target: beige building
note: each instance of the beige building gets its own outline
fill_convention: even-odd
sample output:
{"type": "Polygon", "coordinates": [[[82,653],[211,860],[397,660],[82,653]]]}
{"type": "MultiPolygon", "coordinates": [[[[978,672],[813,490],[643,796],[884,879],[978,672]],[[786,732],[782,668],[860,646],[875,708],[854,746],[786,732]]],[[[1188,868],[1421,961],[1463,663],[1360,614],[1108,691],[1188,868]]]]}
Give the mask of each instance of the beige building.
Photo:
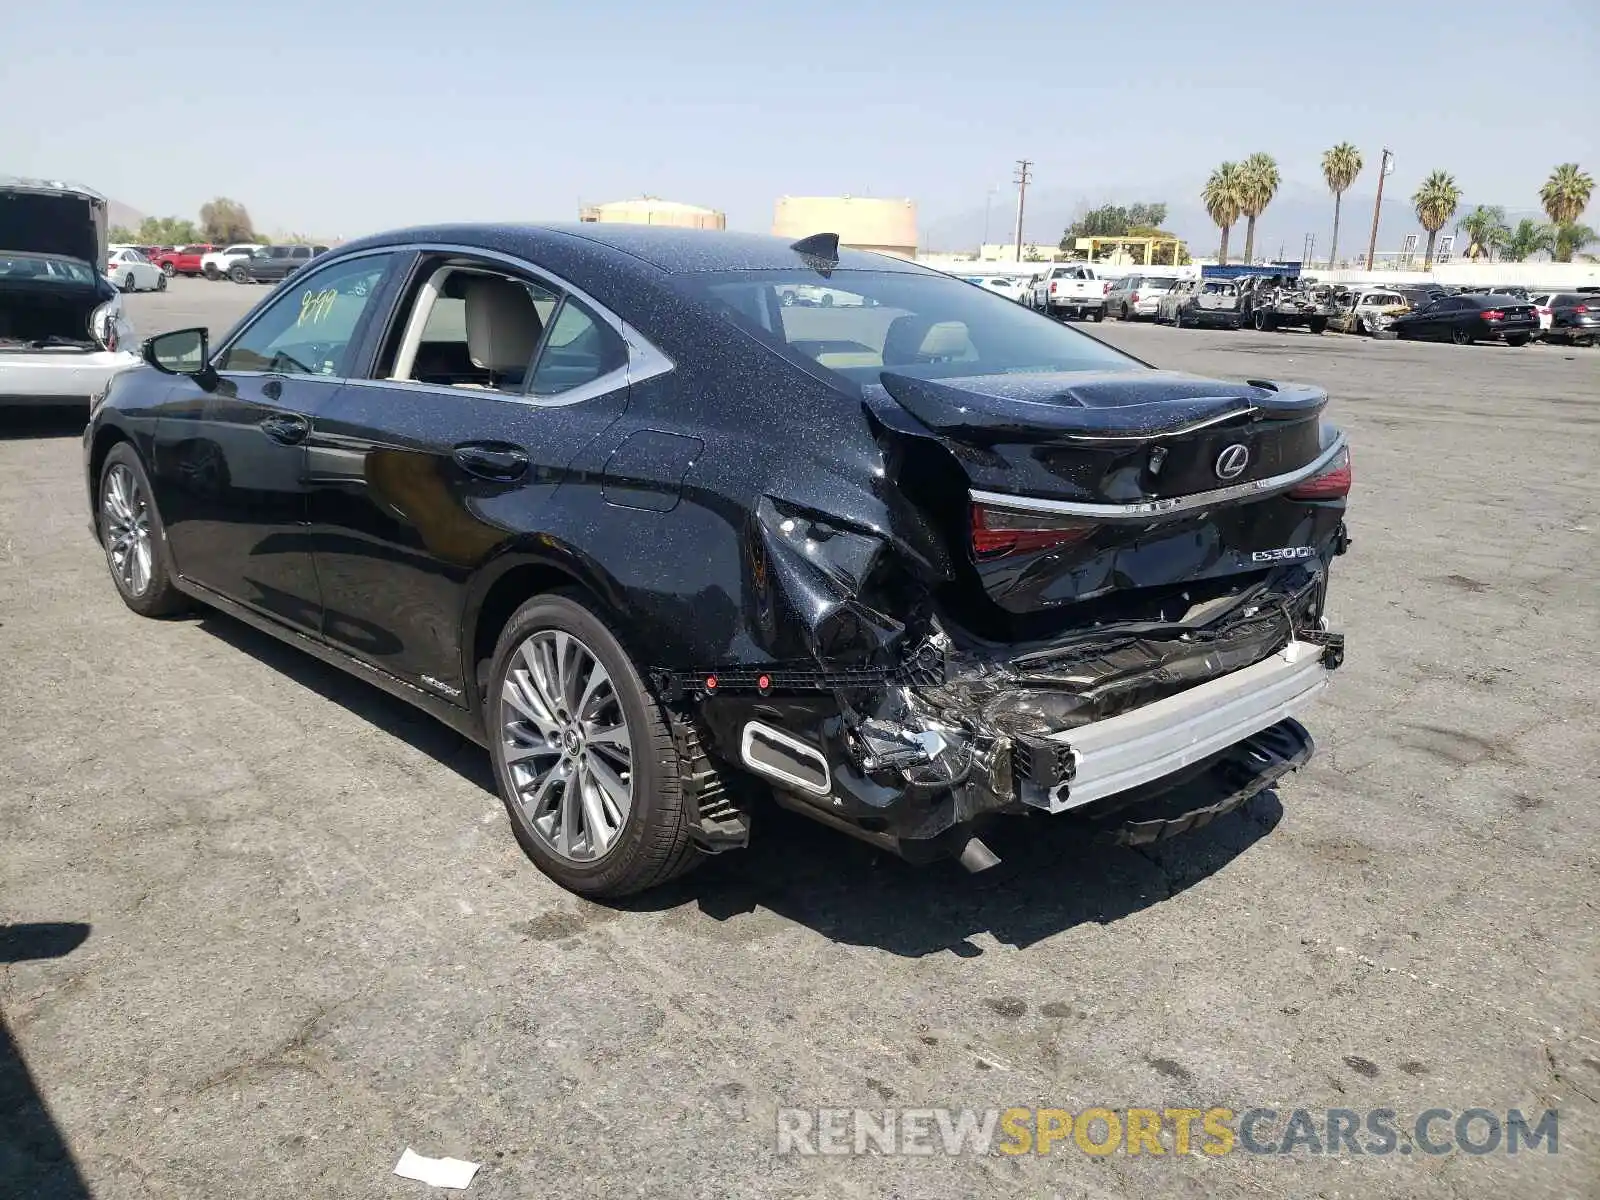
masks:
{"type": "Polygon", "coordinates": [[[842,246],[914,258],[917,246],[916,205],[911,199],[882,199],[866,197],[785,197],[777,201],[772,232],[776,235],[796,239],[818,233],[837,233],[842,246]]]}
{"type": "Polygon", "coordinates": [[[648,196],[639,198],[581,207],[579,217],[582,222],[638,224],[709,230],[724,230],[726,226],[726,214],[712,209],[648,196]]]}

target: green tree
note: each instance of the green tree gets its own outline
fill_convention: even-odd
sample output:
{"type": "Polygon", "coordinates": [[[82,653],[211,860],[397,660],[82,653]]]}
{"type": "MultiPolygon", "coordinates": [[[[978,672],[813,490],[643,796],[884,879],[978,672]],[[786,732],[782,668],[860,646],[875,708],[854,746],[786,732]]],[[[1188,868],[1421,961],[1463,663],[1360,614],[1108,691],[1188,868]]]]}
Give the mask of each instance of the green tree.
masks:
{"type": "Polygon", "coordinates": [[[1595,230],[1588,226],[1574,221],[1556,225],[1552,251],[1555,260],[1561,262],[1571,262],[1575,253],[1580,252],[1589,244],[1595,241],[1597,236],[1595,230]]]}
{"type": "Polygon", "coordinates": [[[1363,164],[1362,155],[1352,143],[1342,142],[1325,151],[1322,157],[1322,169],[1326,183],[1335,198],[1335,210],[1332,237],[1329,254],[1329,267],[1336,267],[1341,213],[1342,195],[1352,184],[1361,171],[1363,164]]]}
{"type": "Polygon", "coordinates": [[[1425,256],[1424,271],[1432,267],[1437,232],[1452,218],[1460,203],[1460,191],[1451,175],[1436,169],[1426,177],[1412,198],[1417,217],[1428,235],[1425,256]]]}
{"type": "Polygon", "coordinates": [[[1221,234],[1218,258],[1220,264],[1227,265],[1229,234],[1232,226],[1239,218],[1242,208],[1242,186],[1239,163],[1225,162],[1214,170],[1202,191],[1201,197],[1209,216],[1219,228],[1221,234]]]}
{"type": "Polygon", "coordinates": [[[1247,221],[1245,259],[1247,263],[1253,262],[1254,237],[1257,219],[1273,198],[1280,184],[1279,170],[1274,159],[1263,151],[1249,156],[1241,165],[1240,208],[1247,221]]]}
{"type": "Polygon", "coordinates": [[[123,226],[112,226],[108,233],[108,240],[114,244],[135,244],[138,240],[136,231],[123,226]]]}
{"type": "Polygon", "coordinates": [[[1458,234],[1465,234],[1468,240],[1467,257],[1474,258],[1481,254],[1492,259],[1496,250],[1503,249],[1511,236],[1511,232],[1505,223],[1504,209],[1498,206],[1479,205],[1459,221],[1456,227],[1458,234]]]}
{"type": "Polygon", "coordinates": [[[150,245],[173,246],[201,241],[194,222],[173,216],[159,218],[147,217],[143,219],[132,241],[137,244],[150,245]]]}
{"type": "Polygon", "coordinates": [[[1508,261],[1521,262],[1540,251],[1553,252],[1555,245],[1555,227],[1524,217],[1514,230],[1510,231],[1502,248],[1502,258],[1508,261]]]}
{"type": "Polygon", "coordinates": [[[1159,228],[1164,223],[1169,207],[1164,203],[1136,203],[1128,207],[1127,214],[1129,226],[1141,226],[1159,228]]]}
{"type": "Polygon", "coordinates": [[[1593,177],[1582,171],[1577,163],[1565,163],[1557,166],[1540,191],[1541,204],[1558,232],[1552,250],[1555,260],[1566,262],[1571,260],[1572,253],[1585,243],[1576,239],[1578,229],[1585,228],[1577,224],[1591,198],[1595,186],[1593,177]],[[1573,227],[1571,234],[1562,237],[1562,228],[1573,227]]]}
{"type": "Polygon", "coordinates": [[[225,197],[218,197],[201,206],[200,213],[200,223],[205,233],[206,240],[218,244],[252,241],[255,237],[251,218],[242,204],[225,197]]]}

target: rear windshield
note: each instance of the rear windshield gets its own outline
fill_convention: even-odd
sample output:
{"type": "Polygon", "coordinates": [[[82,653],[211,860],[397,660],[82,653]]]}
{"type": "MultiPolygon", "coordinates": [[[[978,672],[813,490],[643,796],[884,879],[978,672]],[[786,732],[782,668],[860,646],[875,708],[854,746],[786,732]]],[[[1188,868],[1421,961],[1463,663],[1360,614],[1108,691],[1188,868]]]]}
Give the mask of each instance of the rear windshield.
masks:
{"type": "Polygon", "coordinates": [[[1027,310],[1001,296],[939,274],[854,271],[836,273],[822,286],[815,271],[780,270],[687,274],[678,278],[725,317],[803,365],[814,365],[858,385],[876,383],[883,369],[924,378],[1090,370],[1136,370],[1142,364],[1086,335],[1027,310]]]}
{"type": "Polygon", "coordinates": [[[44,255],[21,255],[11,256],[0,254],[0,280],[24,280],[48,284],[79,285],[96,283],[98,276],[92,268],[78,260],[44,255]]]}
{"type": "Polygon", "coordinates": [[[1144,288],[1173,288],[1177,282],[1176,277],[1144,277],[1140,285],[1144,288]]]}

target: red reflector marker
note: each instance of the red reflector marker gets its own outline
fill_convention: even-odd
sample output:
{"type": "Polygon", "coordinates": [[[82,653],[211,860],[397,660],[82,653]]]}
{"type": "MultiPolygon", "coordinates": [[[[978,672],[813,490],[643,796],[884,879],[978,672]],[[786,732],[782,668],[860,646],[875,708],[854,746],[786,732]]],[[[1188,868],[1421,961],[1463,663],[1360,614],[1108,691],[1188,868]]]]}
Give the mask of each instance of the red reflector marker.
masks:
{"type": "Polygon", "coordinates": [[[713,692],[717,689],[718,683],[718,678],[714,675],[708,675],[705,680],[705,689],[708,693],[713,692]]]}

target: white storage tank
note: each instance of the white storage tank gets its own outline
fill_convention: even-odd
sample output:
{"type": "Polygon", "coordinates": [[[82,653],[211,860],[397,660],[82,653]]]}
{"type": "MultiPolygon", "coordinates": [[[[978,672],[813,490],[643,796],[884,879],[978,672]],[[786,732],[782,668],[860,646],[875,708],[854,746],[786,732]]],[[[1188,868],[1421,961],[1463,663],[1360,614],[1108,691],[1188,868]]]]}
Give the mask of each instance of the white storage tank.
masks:
{"type": "Polygon", "coordinates": [[[726,226],[726,214],[709,208],[647,196],[637,198],[581,207],[579,217],[582,222],[639,224],[711,230],[723,230],[726,226]]]}
{"type": "Polygon", "coordinates": [[[839,235],[841,245],[858,249],[871,250],[908,258],[915,257],[917,245],[916,204],[909,198],[833,197],[799,197],[785,196],[777,200],[773,228],[774,235],[796,239],[818,233],[831,232],[839,235]]]}

